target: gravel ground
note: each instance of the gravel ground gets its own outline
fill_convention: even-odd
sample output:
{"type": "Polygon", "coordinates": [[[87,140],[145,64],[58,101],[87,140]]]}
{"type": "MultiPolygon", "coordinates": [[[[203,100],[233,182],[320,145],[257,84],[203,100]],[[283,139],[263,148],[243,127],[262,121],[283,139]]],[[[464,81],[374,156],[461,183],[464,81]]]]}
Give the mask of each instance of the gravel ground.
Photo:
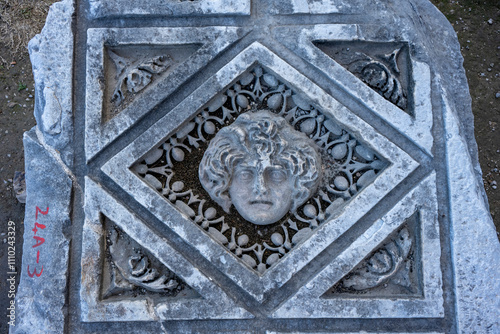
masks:
{"type": "MultiPolygon", "coordinates": [[[[8,304],[7,257],[9,244],[8,233],[8,221],[14,222],[16,233],[15,247],[16,251],[16,266],[20,269],[24,212],[24,205],[18,202],[13,186],[14,172],[24,170],[24,152],[22,142],[23,133],[36,124],[33,115],[34,85],[30,62],[25,48],[28,40],[42,28],[48,6],[54,0],[0,0],[0,198],[0,310],[6,310],[8,304]]],[[[483,1],[469,0],[431,0],[445,14],[455,28],[462,46],[462,52],[472,98],[472,107],[475,118],[475,133],[479,149],[479,158],[483,173],[484,184],[489,200],[490,208],[497,230],[500,231],[500,174],[499,170],[500,152],[500,2],[496,0],[483,1]]],[[[0,321],[0,332],[7,332],[6,321],[0,321]]]]}

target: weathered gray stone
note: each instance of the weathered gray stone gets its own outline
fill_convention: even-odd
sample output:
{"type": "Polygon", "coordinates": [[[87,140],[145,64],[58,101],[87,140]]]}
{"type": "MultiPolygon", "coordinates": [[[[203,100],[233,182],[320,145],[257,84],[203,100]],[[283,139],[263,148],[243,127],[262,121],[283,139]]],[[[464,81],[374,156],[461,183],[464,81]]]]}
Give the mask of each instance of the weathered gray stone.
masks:
{"type": "Polygon", "coordinates": [[[64,330],[66,315],[66,289],[69,266],[69,252],[70,238],[67,233],[71,223],[71,207],[72,185],[71,178],[61,166],[61,160],[53,155],[53,150],[49,147],[40,143],[37,132],[33,129],[25,134],[24,141],[27,174],[26,183],[27,196],[25,220],[25,229],[23,251],[23,261],[20,273],[21,277],[16,300],[16,326],[11,328],[11,333],[60,333],[64,330]]]}
{"type": "Polygon", "coordinates": [[[36,70],[38,127],[26,136],[28,194],[26,227],[38,201],[51,198],[49,214],[43,216],[52,232],[43,245],[31,249],[34,231],[26,228],[22,278],[18,298],[18,323],[10,330],[17,333],[33,332],[31,327],[69,333],[193,333],[351,333],[500,333],[500,247],[484,197],[472,128],[470,100],[456,36],[448,22],[427,0],[400,2],[324,0],[232,1],[77,1],[76,22],[70,0],[55,5],[44,32],[30,46],[36,70]],[[42,249],[49,244],[54,251],[44,259],[46,280],[30,277],[36,248],[42,249]],[[304,139],[297,146],[307,143],[318,156],[307,164],[285,141],[304,139]],[[290,169],[316,175],[301,194],[290,169]],[[237,143],[219,139],[228,133],[245,143],[245,154],[222,147],[237,143]],[[246,154],[246,172],[252,168],[250,185],[232,176],[232,169],[240,170],[246,154]],[[280,141],[271,145],[260,137],[282,123],[269,137],[280,141]],[[281,153],[289,163],[286,173],[278,163],[281,153]],[[263,214],[247,208],[256,201],[263,214]],[[237,125],[249,119],[250,132],[237,125]],[[63,48],[48,37],[67,42],[63,48]],[[264,199],[264,192],[278,194],[264,199]],[[73,44],[72,22],[77,43],[73,44]],[[431,32],[440,30],[439,40],[431,32]]]}
{"type": "Polygon", "coordinates": [[[159,2],[155,0],[143,0],[140,6],[127,0],[113,0],[107,1],[93,0],[89,0],[91,16],[95,18],[107,17],[154,16],[172,16],[195,15],[249,15],[251,0],[223,0],[215,1],[205,0],[191,1],[187,0],[175,1],[165,1],[159,2]]]}
{"type": "Polygon", "coordinates": [[[73,149],[71,145],[73,137],[73,105],[72,101],[73,83],[73,43],[72,16],[74,12],[74,0],[65,0],[51,6],[47,19],[47,23],[40,34],[35,36],[28,45],[35,83],[35,117],[37,121],[38,127],[43,134],[45,142],[57,150],[66,164],[71,165],[73,161],[73,149]]]}

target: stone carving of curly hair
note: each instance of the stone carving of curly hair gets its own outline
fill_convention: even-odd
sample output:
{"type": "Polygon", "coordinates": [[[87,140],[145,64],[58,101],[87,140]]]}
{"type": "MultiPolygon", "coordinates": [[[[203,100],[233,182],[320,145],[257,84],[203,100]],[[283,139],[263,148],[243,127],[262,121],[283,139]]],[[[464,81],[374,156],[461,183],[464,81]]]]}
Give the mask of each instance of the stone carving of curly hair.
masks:
{"type": "Polygon", "coordinates": [[[233,172],[238,164],[246,160],[268,160],[271,164],[280,166],[287,170],[293,181],[293,201],[290,211],[294,211],[308,199],[316,190],[320,182],[321,170],[321,158],[317,150],[317,145],[303,133],[296,130],[283,118],[262,109],[256,112],[248,112],[239,116],[234,123],[221,129],[211,141],[199,166],[199,178],[203,187],[209,194],[227,213],[232,203],[228,192],[231,182],[233,172]]]}

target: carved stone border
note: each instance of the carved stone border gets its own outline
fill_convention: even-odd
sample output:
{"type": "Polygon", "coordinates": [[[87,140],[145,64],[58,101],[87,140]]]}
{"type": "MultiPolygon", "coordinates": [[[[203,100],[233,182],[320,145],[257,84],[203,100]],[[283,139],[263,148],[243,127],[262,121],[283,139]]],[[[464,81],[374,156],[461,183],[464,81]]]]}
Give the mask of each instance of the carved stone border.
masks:
{"type": "Polygon", "coordinates": [[[420,165],[397,146],[388,140],[309,80],[300,74],[260,43],[255,42],[243,51],[192,94],[122,151],[112,158],[102,167],[103,171],[169,227],[190,244],[197,248],[208,260],[259,301],[264,300],[264,294],[275,288],[280,287],[331,243],[346,231],[394,187],[420,165]],[[338,215],[316,230],[314,234],[261,276],[240,263],[238,259],[207,235],[187,217],[183,215],[154,189],[148,186],[128,168],[151,149],[174,133],[200,109],[255,62],[268,68],[294,87],[307,87],[302,93],[342,126],[352,132],[359,140],[377,148],[377,152],[391,163],[376,179],[340,211],[338,215]]]}
{"type": "Polygon", "coordinates": [[[253,317],[250,313],[236,305],[221,289],[170,246],[167,240],[158,236],[132,213],[119,203],[99,185],[90,179],[86,177],[85,188],[85,223],[83,228],[81,265],[82,269],[80,294],[81,302],[81,320],[85,322],[138,321],[173,320],[206,318],[217,319],[244,319],[253,317]],[[126,299],[121,301],[101,301],[102,269],[104,252],[103,248],[105,232],[101,217],[101,213],[109,218],[126,234],[154,256],[200,294],[201,298],[189,299],[173,298],[155,303],[151,298],[126,299]]]}
{"type": "Polygon", "coordinates": [[[164,1],[160,2],[152,0],[141,0],[139,3],[126,0],[110,0],[102,1],[90,0],[90,13],[93,18],[97,18],[121,16],[137,16],[141,17],[148,16],[170,16],[193,15],[218,15],[222,14],[241,15],[250,15],[250,10],[251,4],[250,0],[219,0],[215,1],[211,0],[200,0],[194,1],[190,0],[170,1],[164,1]]]}
{"type": "Polygon", "coordinates": [[[123,132],[129,128],[156,105],[166,98],[176,89],[227,47],[238,40],[238,28],[226,27],[213,27],[199,28],[191,27],[188,32],[185,28],[129,28],[125,29],[111,28],[88,29],[87,38],[88,49],[87,54],[85,136],[85,153],[88,161],[123,132]],[[104,51],[107,43],[112,43],[114,47],[130,45],[143,45],[160,46],[198,44],[202,45],[193,55],[180,64],[167,75],[148,86],[132,103],[110,120],[103,124],[102,115],[104,92],[102,78],[104,78],[104,51]]]}
{"type": "Polygon", "coordinates": [[[415,104],[412,117],[377,93],[359,79],[313,44],[315,40],[328,41],[351,41],[380,42],[380,40],[373,40],[366,38],[360,30],[364,29],[383,29],[379,26],[351,25],[340,24],[336,25],[328,25],[316,25],[308,29],[302,27],[295,30],[291,28],[276,28],[274,34],[283,44],[327,75],[332,82],[346,90],[349,94],[357,99],[390,124],[409,137],[430,155],[434,141],[431,131],[433,124],[431,98],[431,78],[430,69],[427,64],[413,60],[411,76],[414,82],[413,97],[415,104]]]}
{"type": "MultiPolygon", "coordinates": [[[[352,334],[352,332],[302,332],[298,331],[292,333],[296,334],[352,334]]],[[[413,334],[415,333],[405,332],[371,332],[369,333],[376,334],[413,334]]],[[[288,332],[267,331],[266,330],[266,334],[289,334],[289,332],[288,332]]],[[[444,334],[444,332],[419,332],[419,334],[444,334]]]]}
{"type": "Polygon", "coordinates": [[[335,259],[273,314],[274,318],[322,318],[326,317],[345,318],[417,318],[424,317],[439,318],[444,317],[442,282],[440,263],[441,253],[437,212],[436,177],[434,171],[385,215],[368,229],[335,259]],[[335,298],[320,298],[323,294],[346,275],[374,249],[383,242],[392,232],[400,227],[417,210],[420,214],[421,263],[423,276],[423,298],[408,297],[380,298],[367,297],[363,298],[344,297],[340,295],[335,298]]]}
{"type": "Polygon", "coordinates": [[[326,14],[333,13],[356,14],[366,11],[368,6],[374,6],[370,3],[362,0],[350,0],[349,2],[337,0],[274,0],[271,10],[272,14],[326,14]]]}

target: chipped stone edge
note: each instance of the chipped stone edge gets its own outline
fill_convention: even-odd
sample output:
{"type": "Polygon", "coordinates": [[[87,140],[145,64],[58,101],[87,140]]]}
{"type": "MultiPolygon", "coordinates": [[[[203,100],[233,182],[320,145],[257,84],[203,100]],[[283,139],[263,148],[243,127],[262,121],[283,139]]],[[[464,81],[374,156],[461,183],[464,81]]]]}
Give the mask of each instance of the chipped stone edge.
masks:
{"type": "Polygon", "coordinates": [[[442,97],[442,105],[446,134],[446,161],[448,172],[448,181],[451,218],[451,241],[454,272],[457,322],[457,326],[462,333],[500,333],[500,245],[490,213],[482,198],[483,188],[477,181],[466,143],[459,130],[459,120],[447,102],[446,93],[443,88],[442,97]]]}
{"type": "Polygon", "coordinates": [[[34,112],[38,128],[41,132],[46,143],[61,152],[61,156],[66,165],[71,166],[73,162],[73,152],[70,146],[73,139],[73,120],[72,113],[73,107],[72,102],[73,94],[73,50],[74,38],[72,28],[73,16],[75,9],[74,0],[64,0],[54,4],[50,8],[46,23],[41,33],[35,36],[28,45],[35,83],[35,108],[34,112]]]}

